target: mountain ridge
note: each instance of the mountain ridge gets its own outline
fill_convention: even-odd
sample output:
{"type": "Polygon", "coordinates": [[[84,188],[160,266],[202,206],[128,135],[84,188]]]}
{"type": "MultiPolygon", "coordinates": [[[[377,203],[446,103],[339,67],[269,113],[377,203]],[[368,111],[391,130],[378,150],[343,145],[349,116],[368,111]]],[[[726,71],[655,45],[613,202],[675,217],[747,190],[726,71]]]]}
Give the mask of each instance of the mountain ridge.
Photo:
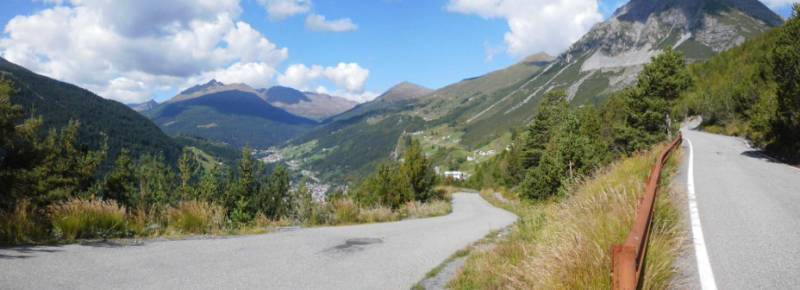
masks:
{"type": "Polygon", "coordinates": [[[176,161],[181,149],[172,139],[161,131],[154,123],[125,105],[116,101],[106,99],[78,86],[37,74],[30,70],[0,57],[0,78],[11,82],[15,90],[12,96],[12,102],[22,106],[26,113],[42,117],[43,123],[41,132],[45,133],[50,129],[60,130],[71,120],[79,121],[78,140],[91,148],[99,148],[107,137],[109,151],[104,163],[107,167],[115,160],[117,155],[123,148],[129,150],[132,156],[147,154],[155,156],[163,156],[168,160],[176,161]]]}

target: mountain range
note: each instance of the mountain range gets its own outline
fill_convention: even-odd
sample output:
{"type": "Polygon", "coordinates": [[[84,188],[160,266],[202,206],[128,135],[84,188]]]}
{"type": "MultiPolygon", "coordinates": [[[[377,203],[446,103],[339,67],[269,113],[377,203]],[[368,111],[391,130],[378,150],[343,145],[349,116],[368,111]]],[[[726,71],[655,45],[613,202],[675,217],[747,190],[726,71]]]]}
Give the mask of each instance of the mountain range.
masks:
{"type": "Polygon", "coordinates": [[[480,152],[500,152],[508,144],[512,130],[528,124],[543,94],[560,89],[567,93],[572,106],[600,104],[612,94],[633,83],[645,64],[654,56],[668,49],[682,52],[690,62],[700,62],[739,45],[781,24],[782,19],[757,0],[632,0],[620,8],[607,20],[597,24],[563,53],[555,57],[543,53],[532,55],[509,67],[433,90],[407,82],[396,85],[372,101],[360,104],[338,97],[280,86],[258,90],[244,84],[227,84],[214,80],[187,89],[163,103],[149,102],[130,106],[152,120],[158,127],[122,104],[105,100],[82,89],[37,75],[3,60],[0,65],[3,78],[11,79],[22,92],[14,100],[43,115],[49,128],[56,128],[70,119],[82,120],[82,135],[108,134],[116,151],[123,146],[131,146],[142,152],[163,152],[170,157],[177,153],[178,146],[157,128],[172,136],[195,136],[237,147],[248,145],[259,148],[278,146],[292,155],[302,168],[319,172],[326,179],[362,176],[382,160],[396,156],[408,137],[422,140],[426,153],[441,167],[468,170],[471,163],[466,160],[480,152]]]}
{"type": "Polygon", "coordinates": [[[541,54],[533,55],[510,67],[456,83],[428,93],[423,98],[414,98],[389,106],[378,100],[360,105],[307,134],[292,141],[292,145],[302,148],[307,152],[298,159],[314,160],[305,164],[309,169],[325,172],[340,170],[346,175],[369,171],[380,159],[391,157],[406,137],[419,138],[427,147],[426,152],[439,165],[451,168],[469,169],[468,156],[474,156],[476,151],[497,152],[504,149],[509,140],[511,130],[528,124],[539,101],[545,93],[555,90],[565,90],[573,106],[597,104],[604,102],[610,95],[633,83],[645,64],[654,56],[667,49],[683,52],[689,62],[699,62],[734,47],[781,24],[782,19],[757,0],[633,0],[620,8],[607,20],[597,24],[566,51],[557,57],[541,54]],[[361,151],[369,151],[374,158],[365,158],[349,146],[336,146],[337,142],[347,140],[345,134],[358,134],[358,138],[378,145],[361,144],[361,151]]]}

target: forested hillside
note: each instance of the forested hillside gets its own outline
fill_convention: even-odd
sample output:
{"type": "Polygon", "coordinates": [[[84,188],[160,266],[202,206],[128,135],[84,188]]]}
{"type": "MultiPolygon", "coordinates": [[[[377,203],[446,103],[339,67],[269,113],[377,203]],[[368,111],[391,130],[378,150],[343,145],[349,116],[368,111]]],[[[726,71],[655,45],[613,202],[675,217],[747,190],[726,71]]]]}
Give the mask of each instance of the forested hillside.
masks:
{"type": "Polygon", "coordinates": [[[571,185],[617,158],[644,150],[677,134],[678,118],[673,109],[679,98],[692,83],[682,53],[668,50],[662,54],[653,58],[652,62],[644,67],[635,84],[614,95],[603,105],[597,108],[591,106],[570,108],[566,93],[559,91],[548,93],[533,115],[533,121],[517,134],[508,149],[478,167],[477,172],[469,180],[470,186],[478,188],[497,187],[513,188],[523,197],[531,199],[544,199],[565,193],[571,185]]]}
{"type": "Polygon", "coordinates": [[[113,160],[124,147],[135,157],[143,154],[162,155],[168,160],[176,161],[180,153],[180,147],[149,120],[121,103],[105,99],[79,87],[36,74],[22,67],[0,58],[0,79],[10,83],[13,91],[11,101],[21,106],[27,116],[41,116],[43,120],[41,134],[45,134],[50,130],[65,127],[71,120],[79,123],[76,146],[87,146],[97,150],[107,141],[109,159],[113,160]]]}
{"type": "Polygon", "coordinates": [[[782,26],[736,48],[721,54],[704,63],[691,66],[691,72],[694,84],[682,100],[680,110],[687,115],[702,115],[704,128],[710,131],[746,137],[756,145],[766,149],[776,155],[794,162],[800,161],[800,19],[798,19],[799,7],[795,5],[793,16],[782,26]]]}

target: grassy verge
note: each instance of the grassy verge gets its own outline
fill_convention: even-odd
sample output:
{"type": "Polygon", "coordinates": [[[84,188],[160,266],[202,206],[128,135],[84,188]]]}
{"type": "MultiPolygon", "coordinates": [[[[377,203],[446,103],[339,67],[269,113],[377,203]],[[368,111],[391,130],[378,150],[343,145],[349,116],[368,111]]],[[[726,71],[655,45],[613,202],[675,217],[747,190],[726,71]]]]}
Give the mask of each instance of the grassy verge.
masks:
{"type": "MultiPolygon", "coordinates": [[[[618,161],[573,187],[569,195],[558,200],[534,203],[521,200],[510,194],[497,196],[489,192],[483,192],[484,197],[494,204],[516,213],[520,218],[506,239],[497,242],[497,246],[489,251],[472,253],[459,274],[447,287],[458,289],[610,289],[610,246],[624,241],[632,222],[638,198],[643,190],[645,179],[662,146],[651,151],[618,161]]],[[[668,183],[675,171],[678,152],[671,159],[662,178],[662,185],[657,202],[652,234],[649,246],[644,289],[663,289],[668,287],[674,271],[672,265],[680,250],[683,233],[679,212],[676,208],[675,198],[669,191],[668,183]]]]}
{"type": "Polygon", "coordinates": [[[18,203],[14,211],[6,213],[0,212],[0,245],[42,244],[69,243],[78,240],[87,240],[125,238],[144,238],[163,237],[178,239],[194,235],[243,235],[267,233],[276,229],[289,226],[328,226],[399,221],[399,220],[440,216],[448,214],[452,211],[450,200],[434,200],[424,203],[416,201],[405,203],[397,209],[379,206],[372,208],[359,207],[351,198],[342,198],[329,202],[314,202],[312,208],[305,215],[289,219],[272,220],[260,215],[245,223],[234,223],[227,219],[225,209],[213,203],[201,201],[184,201],[175,206],[162,209],[157,208],[126,210],[115,202],[92,198],[86,199],[77,198],[52,205],[45,209],[46,214],[37,214],[37,210],[32,208],[27,200],[18,203]]]}

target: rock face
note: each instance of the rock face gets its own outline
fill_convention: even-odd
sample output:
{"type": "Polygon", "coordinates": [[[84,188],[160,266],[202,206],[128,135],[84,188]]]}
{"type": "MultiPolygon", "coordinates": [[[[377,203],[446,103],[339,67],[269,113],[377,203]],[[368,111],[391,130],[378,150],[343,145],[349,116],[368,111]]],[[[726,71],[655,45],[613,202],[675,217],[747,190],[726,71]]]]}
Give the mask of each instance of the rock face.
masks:
{"type": "Polygon", "coordinates": [[[126,105],[135,111],[142,113],[140,112],[143,112],[148,111],[156,107],[158,104],[157,102],[151,99],[151,100],[147,101],[147,102],[131,104],[126,105]]]}

